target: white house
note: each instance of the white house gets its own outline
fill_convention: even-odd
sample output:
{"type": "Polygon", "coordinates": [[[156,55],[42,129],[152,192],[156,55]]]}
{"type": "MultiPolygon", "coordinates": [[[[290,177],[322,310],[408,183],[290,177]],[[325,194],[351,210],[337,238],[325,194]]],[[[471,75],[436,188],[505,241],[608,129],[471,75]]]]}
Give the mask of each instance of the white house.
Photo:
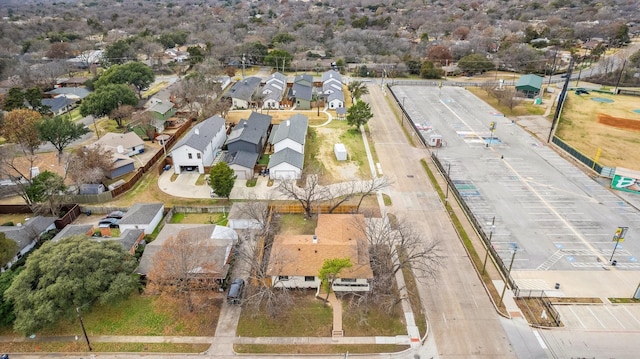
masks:
{"type": "Polygon", "coordinates": [[[318,274],[326,260],[336,258],[349,258],[353,267],[343,269],[338,275],[337,280],[333,283],[332,290],[338,292],[370,291],[369,283],[373,278],[373,273],[367,248],[367,240],[362,230],[364,226],[364,216],[360,214],[320,214],[318,218],[317,226],[314,235],[277,235],[274,240],[267,271],[273,286],[291,288],[319,288],[321,283],[318,274]],[[360,221],[360,226],[355,222],[360,221]]]}
{"type": "Polygon", "coordinates": [[[344,107],[344,96],[343,92],[333,92],[327,96],[327,103],[329,108],[331,109],[335,109],[344,107]]]}
{"type": "Polygon", "coordinates": [[[124,216],[117,222],[121,231],[137,229],[144,230],[144,234],[151,234],[163,218],[164,204],[162,203],[135,203],[129,210],[125,212],[124,216]]]}
{"type": "Polygon", "coordinates": [[[174,172],[178,174],[185,170],[193,170],[197,169],[199,173],[203,174],[206,167],[211,165],[226,140],[225,120],[217,116],[213,116],[195,126],[174,146],[170,153],[173,160],[174,172]]]}
{"type": "Polygon", "coordinates": [[[275,152],[278,152],[286,148],[289,148],[304,155],[304,149],[308,127],[308,119],[306,115],[297,114],[279,124],[272,139],[272,144],[275,152]]]}
{"type": "Polygon", "coordinates": [[[300,179],[301,177],[304,161],[304,155],[290,148],[285,148],[272,154],[269,160],[269,163],[267,167],[269,171],[269,175],[271,179],[300,179]]]}
{"type": "Polygon", "coordinates": [[[37,216],[26,220],[24,224],[13,226],[0,226],[0,232],[4,233],[7,238],[14,241],[17,246],[17,251],[12,259],[4,266],[0,270],[2,272],[9,268],[22,257],[33,249],[40,235],[47,231],[55,228],[55,217],[49,217],[37,216]]]}

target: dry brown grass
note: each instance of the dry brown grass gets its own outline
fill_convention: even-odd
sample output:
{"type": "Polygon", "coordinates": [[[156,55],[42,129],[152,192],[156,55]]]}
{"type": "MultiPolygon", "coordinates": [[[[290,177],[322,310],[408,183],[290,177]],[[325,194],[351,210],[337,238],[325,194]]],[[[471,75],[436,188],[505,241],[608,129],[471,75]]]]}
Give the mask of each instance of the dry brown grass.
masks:
{"type": "Polygon", "coordinates": [[[606,166],[615,167],[623,167],[633,169],[640,169],[640,158],[628,155],[635,152],[640,148],[640,139],[637,132],[630,128],[636,127],[640,121],[640,114],[633,112],[634,109],[640,109],[639,97],[593,93],[579,96],[570,91],[566,101],[556,135],[590,158],[594,158],[599,148],[601,148],[601,153],[598,162],[606,166]],[[594,96],[615,100],[613,103],[604,103],[593,101],[594,96]],[[598,121],[598,115],[606,115],[610,119],[607,123],[598,121]]]}
{"type": "MultiPolygon", "coordinates": [[[[297,114],[301,114],[307,116],[309,120],[309,125],[314,126],[326,122],[328,119],[327,115],[322,112],[318,115],[317,109],[312,109],[314,110],[294,111],[284,110],[256,111],[266,115],[272,116],[272,123],[277,124],[297,114]]],[[[254,110],[237,110],[233,111],[230,111],[226,119],[229,122],[237,123],[242,119],[247,119],[254,110]]],[[[328,112],[335,118],[335,110],[329,110],[328,112]]]]}

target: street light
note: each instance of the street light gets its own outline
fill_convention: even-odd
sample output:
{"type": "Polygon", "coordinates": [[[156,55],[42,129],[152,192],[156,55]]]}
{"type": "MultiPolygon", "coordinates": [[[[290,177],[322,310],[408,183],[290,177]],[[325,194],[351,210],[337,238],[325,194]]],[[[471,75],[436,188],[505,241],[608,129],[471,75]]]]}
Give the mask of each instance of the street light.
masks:
{"type": "Polygon", "coordinates": [[[402,98],[401,118],[401,123],[402,125],[404,121],[405,107],[405,99],[408,97],[404,96],[402,98]]]}
{"type": "Polygon", "coordinates": [[[505,280],[504,285],[500,299],[500,301],[498,307],[500,307],[501,306],[503,302],[503,298],[505,294],[506,289],[509,283],[510,275],[516,254],[518,250],[517,242],[513,247],[512,250],[512,255],[511,260],[506,276],[505,280]]]}
{"type": "Polygon", "coordinates": [[[79,307],[76,307],[77,314],[80,321],[81,326],[86,340],[89,351],[92,351],[92,347],[91,347],[89,339],[84,325],[83,320],[80,314],[80,310],[79,307]]]}
{"type": "Polygon", "coordinates": [[[492,236],[495,229],[495,216],[494,216],[491,223],[489,238],[489,242],[487,245],[487,247],[484,261],[482,274],[485,274],[486,265],[488,257],[489,252],[489,248],[492,244],[492,236]]]}

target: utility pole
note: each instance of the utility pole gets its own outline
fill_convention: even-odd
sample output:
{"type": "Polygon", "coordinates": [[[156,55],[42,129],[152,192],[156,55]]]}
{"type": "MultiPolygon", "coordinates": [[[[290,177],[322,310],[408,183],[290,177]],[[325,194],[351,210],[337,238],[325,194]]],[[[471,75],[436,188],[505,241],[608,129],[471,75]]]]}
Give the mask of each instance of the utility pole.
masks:
{"type": "Polygon", "coordinates": [[[558,98],[558,102],[556,106],[556,111],[555,111],[547,141],[550,142],[554,129],[559,119],[562,109],[566,95],[567,90],[570,80],[573,68],[573,59],[571,59],[568,69],[567,74],[564,85],[558,98]]]}
{"type": "Polygon", "coordinates": [[[80,310],[79,307],[76,307],[77,314],[86,340],[89,351],[92,351],[92,347],[91,347],[89,339],[84,325],[83,320],[80,314],[80,310]]]}
{"type": "Polygon", "coordinates": [[[482,274],[485,274],[486,265],[488,257],[489,249],[489,248],[492,244],[492,235],[495,228],[495,216],[494,216],[491,223],[489,239],[489,243],[487,244],[487,248],[484,261],[482,274]]]}
{"type": "Polygon", "coordinates": [[[617,94],[618,90],[618,87],[620,83],[622,75],[623,75],[624,70],[626,63],[626,58],[623,62],[622,68],[620,71],[620,73],[617,80],[614,92],[614,94],[617,94]]]}
{"type": "Polygon", "coordinates": [[[554,73],[556,60],[557,56],[557,49],[554,53],[554,56],[552,65],[551,69],[548,83],[548,87],[550,87],[551,80],[554,73]]]}
{"type": "Polygon", "coordinates": [[[242,59],[242,76],[244,79],[245,75],[245,64],[246,58],[244,53],[243,52],[242,59]]]}

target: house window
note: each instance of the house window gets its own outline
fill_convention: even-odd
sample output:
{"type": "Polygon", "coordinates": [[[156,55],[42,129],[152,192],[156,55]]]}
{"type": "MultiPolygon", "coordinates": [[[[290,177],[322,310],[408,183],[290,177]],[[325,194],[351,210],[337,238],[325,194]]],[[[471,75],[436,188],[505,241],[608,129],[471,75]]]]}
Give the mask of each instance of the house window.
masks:
{"type": "Polygon", "coordinates": [[[356,281],[356,279],[350,278],[343,278],[342,277],[341,282],[346,283],[355,283],[356,281]]]}
{"type": "Polygon", "coordinates": [[[193,157],[191,153],[188,153],[188,159],[192,159],[193,157]]]}
{"type": "Polygon", "coordinates": [[[315,281],[315,276],[305,276],[304,280],[306,281],[304,282],[311,282],[315,281]]]}
{"type": "Polygon", "coordinates": [[[282,281],[286,281],[289,280],[289,276],[278,276],[278,280],[282,281]]]}
{"type": "Polygon", "coordinates": [[[197,159],[201,159],[201,153],[197,153],[197,159]]]}

